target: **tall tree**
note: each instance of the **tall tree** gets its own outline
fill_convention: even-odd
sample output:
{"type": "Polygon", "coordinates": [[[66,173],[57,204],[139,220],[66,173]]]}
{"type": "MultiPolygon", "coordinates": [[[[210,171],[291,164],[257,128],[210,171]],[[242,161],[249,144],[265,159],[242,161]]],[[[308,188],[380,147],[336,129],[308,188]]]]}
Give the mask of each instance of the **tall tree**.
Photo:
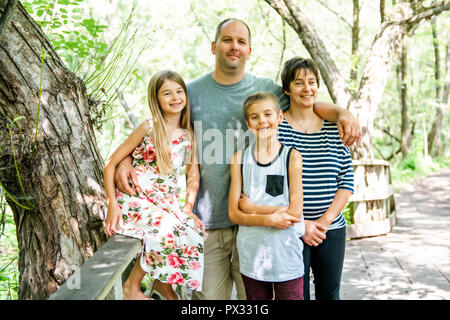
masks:
{"type": "Polygon", "coordinates": [[[46,299],[79,266],[99,248],[107,238],[102,227],[104,211],[104,195],[102,191],[102,159],[98,150],[91,119],[96,112],[95,103],[89,100],[83,82],[67,69],[38,25],[29,15],[19,2],[14,6],[14,1],[0,0],[0,11],[2,15],[12,9],[9,21],[4,24],[0,44],[0,182],[7,194],[7,200],[13,212],[17,228],[20,279],[19,290],[19,299],[46,299]]]}
{"type": "Polygon", "coordinates": [[[397,73],[399,88],[400,99],[401,109],[401,117],[400,140],[400,148],[403,159],[408,155],[411,143],[411,138],[409,129],[408,112],[408,84],[407,80],[408,62],[408,40],[406,36],[401,40],[400,58],[397,67],[397,73]]]}
{"type": "Polygon", "coordinates": [[[380,103],[393,60],[401,43],[402,37],[423,20],[428,19],[450,9],[450,1],[446,0],[432,3],[429,7],[424,7],[420,1],[399,1],[393,8],[390,14],[386,15],[383,23],[375,36],[365,65],[360,84],[355,96],[353,97],[344,79],[315,28],[307,17],[299,7],[293,4],[291,0],[264,0],[276,10],[296,32],[313,59],[317,61],[322,77],[331,97],[336,104],[350,109],[360,122],[363,132],[362,147],[353,150],[353,158],[373,158],[372,145],[371,139],[373,130],[373,123],[377,109],[380,103]]]}
{"type": "Polygon", "coordinates": [[[442,123],[444,116],[444,107],[447,106],[448,101],[450,81],[449,80],[449,68],[448,66],[450,62],[450,32],[447,32],[447,40],[445,60],[445,73],[442,82],[441,76],[442,72],[437,28],[435,19],[430,20],[432,31],[432,36],[434,52],[434,65],[435,89],[436,110],[427,139],[428,145],[428,152],[433,156],[441,156],[443,153],[443,148],[441,134],[442,136],[442,123]]]}

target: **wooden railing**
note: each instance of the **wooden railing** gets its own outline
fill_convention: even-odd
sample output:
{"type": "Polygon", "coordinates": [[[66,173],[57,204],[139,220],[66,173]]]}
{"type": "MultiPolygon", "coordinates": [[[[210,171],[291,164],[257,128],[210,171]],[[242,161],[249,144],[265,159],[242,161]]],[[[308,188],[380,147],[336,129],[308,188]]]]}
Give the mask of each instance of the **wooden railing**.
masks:
{"type": "Polygon", "coordinates": [[[353,160],[354,176],[354,193],[349,200],[350,216],[353,224],[347,225],[347,238],[359,238],[380,235],[389,233],[396,223],[396,209],[389,162],[382,160],[368,160],[364,161],[358,160],[353,160]]]}
{"type": "Polygon", "coordinates": [[[141,250],[141,240],[124,236],[123,235],[115,234],[91,257],[77,270],[73,273],[59,289],[50,296],[49,300],[122,300],[122,290],[123,274],[129,267],[131,262],[141,250]]]}

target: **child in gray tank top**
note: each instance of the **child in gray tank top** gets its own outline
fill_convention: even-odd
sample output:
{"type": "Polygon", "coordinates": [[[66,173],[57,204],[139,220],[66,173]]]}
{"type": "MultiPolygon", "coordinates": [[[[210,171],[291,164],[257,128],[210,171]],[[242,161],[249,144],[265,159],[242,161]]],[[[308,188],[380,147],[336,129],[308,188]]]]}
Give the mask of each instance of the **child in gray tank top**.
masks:
{"type": "Polygon", "coordinates": [[[272,299],[275,292],[275,300],[303,300],[303,244],[300,238],[305,232],[302,210],[302,158],[297,150],[283,146],[277,139],[277,129],[283,118],[278,100],[272,93],[258,92],[248,97],[244,104],[244,113],[247,126],[256,135],[256,143],[234,154],[231,166],[231,181],[229,201],[229,214],[231,221],[239,225],[237,244],[241,272],[246,292],[247,299],[272,299]],[[258,213],[246,211],[245,205],[240,196],[241,192],[254,204],[258,205],[258,213]]]}

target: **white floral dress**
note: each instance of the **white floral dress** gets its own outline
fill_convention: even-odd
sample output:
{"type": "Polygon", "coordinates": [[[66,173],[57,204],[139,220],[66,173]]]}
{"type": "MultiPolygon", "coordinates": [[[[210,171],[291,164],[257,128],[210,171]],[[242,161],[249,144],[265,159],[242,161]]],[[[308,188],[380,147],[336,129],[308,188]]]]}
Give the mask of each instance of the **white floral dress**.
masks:
{"type": "Polygon", "coordinates": [[[143,248],[140,261],[142,269],[148,273],[151,277],[165,283],[181,285],[194,290],[201,290],[203,274],[203,254],[204,242],[203,233],[196,230],[194,220],[181,211],[177,189],[177,184],[181,169],[192,150],[190,143],[184,133],[179,139],[171,141],[171,156],[175,173],[167,175],[160,175],[157,171],[156,157],[151,135],[153,121],[149,120],[149,130],[141,143],[132,154],[133,162],[141,189],[138,192],[136,196],[130,196],[116,191],[117,202],[122,211],[123,229],[117,233],[143,240],[143,248]]]}

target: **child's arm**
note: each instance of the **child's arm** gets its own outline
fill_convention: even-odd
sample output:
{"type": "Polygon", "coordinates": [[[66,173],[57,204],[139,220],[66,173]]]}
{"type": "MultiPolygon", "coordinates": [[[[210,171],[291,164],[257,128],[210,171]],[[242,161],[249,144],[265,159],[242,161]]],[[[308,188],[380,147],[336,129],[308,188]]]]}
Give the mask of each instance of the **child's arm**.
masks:
{"type": "MultiPolygon", "coordinates": [[[[289,192],[290,204],[286,211],[289,214],[296,217],[301,218],[303,205],[302,174],[302,158],[300,153],[293,148],[290,155],[289,170],[289,182],[290,187],[289,192]]],[[[271,214],[278,210],[282,209],[286,207],[264,205],[253,203],[245,194],[241,194],[239,201],[239,209],[248,215],[250,213],[264,215],[271,214]]]]}
{"type": "Polygon", "coordinates": [[[105,229],[109,236],[115,233],[117,225],[121,222],[121,211],[117,204],[115,193],[114,173],[116,168],[120,161],[126,157],[141,143],[149,128],[149,123],[145,121],[138,126],[122,144],[118,147],[107,161],[104,167],[103,174],[104,172],[104,181],[108,212],[105,222],[105,229]]]}
{"type": "Polygon", "coordinates": [[[297,150],[293,148],[290,153],[289,166],[288,170],[289,180],[289,206],[286,212],[291,215],[298,218],[302,218],[303,204],[303,199],[302,176],[302,158],[301,154],[297,150]]]}
{"type": "Polygon", "coordinates": [[[230,219],[233,223],[250,226],[259,226],[274,227],[280,229],[285,229],[290,226],[293,226],[295,222],[300,222],[301,220],[286,213],[283,208],[271,214],[264,215],[249,213],[245,213],[240,210],[238,205],[241,193],[242,183],[242,178],[240,165],[241,153],[243,151],[238,151],[232,156],[230,167],[231,179],[229,197],[229,215],[230,219]]]}
{"type": "Polygon", "coordinates": [[[198,163],[197,156],[194,152],[194,160],[192,164],[186,164],[187,179],[186,181],[187,187],[185,204],[183,212],[187,215],[193,218],[195,222],[196,228],[200,228],[204,234],[205,232],[205,226],[203,222],[192,212],[195,201],[197,196],[200,180],[200,175],[198,163]]]}

